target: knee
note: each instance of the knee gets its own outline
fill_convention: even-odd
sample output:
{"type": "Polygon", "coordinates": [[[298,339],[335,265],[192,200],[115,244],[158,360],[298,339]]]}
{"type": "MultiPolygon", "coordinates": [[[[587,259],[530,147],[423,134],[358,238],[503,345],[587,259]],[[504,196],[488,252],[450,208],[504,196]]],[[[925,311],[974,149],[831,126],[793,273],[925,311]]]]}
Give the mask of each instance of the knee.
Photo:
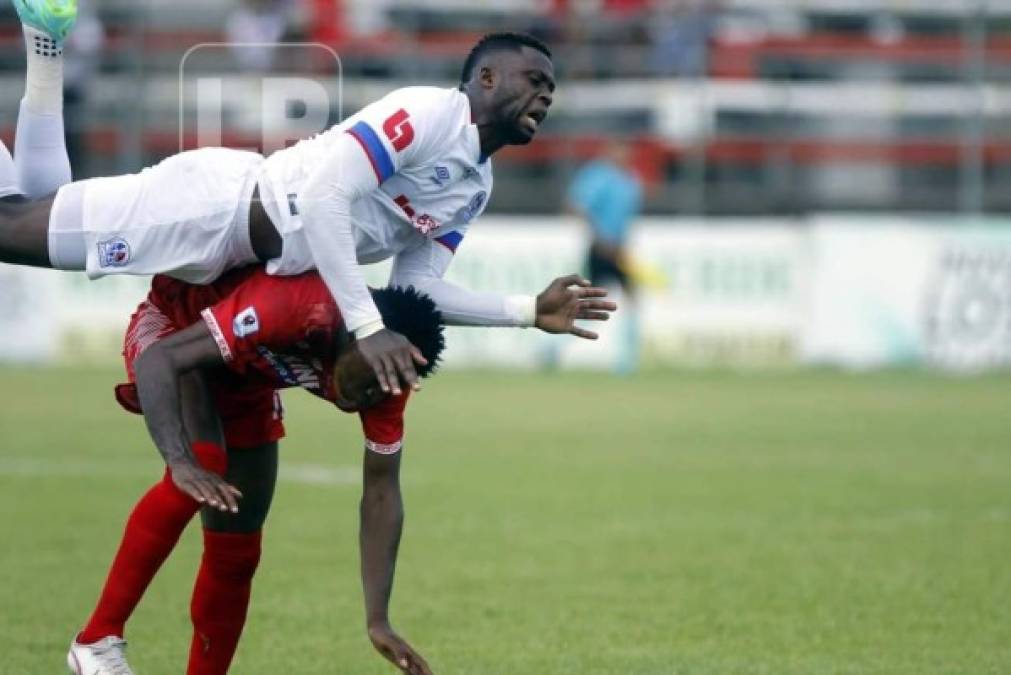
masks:
{"type": "Polygon", "coordinates": [[[203,564],[214,577],[236,583],[250,582],[256,571],[261,557],[262,543],[262,532],[236,533],[204,530],[204,543],[203,564]]]}

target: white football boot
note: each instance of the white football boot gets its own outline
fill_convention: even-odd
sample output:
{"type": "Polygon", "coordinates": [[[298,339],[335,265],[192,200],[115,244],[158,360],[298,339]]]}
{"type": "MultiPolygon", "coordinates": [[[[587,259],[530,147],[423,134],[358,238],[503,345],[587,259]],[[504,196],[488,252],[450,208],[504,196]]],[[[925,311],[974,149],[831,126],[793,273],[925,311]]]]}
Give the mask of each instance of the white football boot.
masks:
{"type": "Polygon", "coordinates": [[[125,653],[126,641],[116,636],[109,636],[93,644],[83,645],[74,640],[67,655],[67,665],[73,675],[135,675],[126,661],[125,653]]]}

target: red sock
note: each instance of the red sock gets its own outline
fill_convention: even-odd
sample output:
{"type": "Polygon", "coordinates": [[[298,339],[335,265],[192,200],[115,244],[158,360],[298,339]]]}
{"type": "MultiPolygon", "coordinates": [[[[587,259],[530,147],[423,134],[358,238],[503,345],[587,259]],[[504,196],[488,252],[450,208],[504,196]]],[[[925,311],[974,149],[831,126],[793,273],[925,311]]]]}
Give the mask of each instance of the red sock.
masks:
{"type": "Polygon", "coordinates": [[[228,670],[244,626],[249,603],[252,580],[259,562],[261,547],[261,532],[245,533],[228,533],[205,530],[203,558],[194,589],[191,604],[191,616],[194,627],[187,675],[224,675],[228,670]]]}
{"type": "MultiPolygon", "coordinates": [[[[98,603],[89,621],[76,640],[83,644],[93,643],[109,635],[123,636],[125,625],[155,574],[173,549],[186,526],[199,509],[199,504],[176,487],[167,468],[163,479],[149,490],[137,503],[128,519],[122,541],[114,560],[98,603]]],[[[226,458],[225,451],[217,445],[201,442],[193,443],[193,450],[202,466],[217,473],[224,473],[226,458]]]]}

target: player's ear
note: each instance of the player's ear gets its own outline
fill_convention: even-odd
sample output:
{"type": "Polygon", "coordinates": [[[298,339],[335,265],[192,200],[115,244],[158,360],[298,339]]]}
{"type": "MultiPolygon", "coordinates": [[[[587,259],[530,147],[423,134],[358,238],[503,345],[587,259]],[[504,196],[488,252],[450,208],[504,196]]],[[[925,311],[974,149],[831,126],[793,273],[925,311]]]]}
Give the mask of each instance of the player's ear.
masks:
{"type": "Polygon", "coordinates": [[[498,79],[498,75],[496,71],[489,66],[485,65],[479,69],[478,78],[482,87],[486,89],[492,89],[496,86],[498,79]]]}

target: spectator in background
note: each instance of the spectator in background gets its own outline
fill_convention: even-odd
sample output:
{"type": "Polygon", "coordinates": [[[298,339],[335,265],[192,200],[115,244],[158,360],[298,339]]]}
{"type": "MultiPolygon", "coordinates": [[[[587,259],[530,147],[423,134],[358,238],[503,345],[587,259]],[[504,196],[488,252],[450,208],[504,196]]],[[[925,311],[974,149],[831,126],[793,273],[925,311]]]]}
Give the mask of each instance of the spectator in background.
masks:
{"type": "Polygon", "coordinates": [[[99,68],[101,51],[105,42],[105,29],[94,8],[95,1],[81,0],[78,9],[78,17],[74,30],[69,33],[64,47],[68,56],[64,63],[64,100],[63,113],[65,128],[66,144],[73,177],[78,180],[89,176],[86,167],[85,139],[87,128],[86,110],[87,96],[99,68]]]}
{"type": "Polygon", "coordinates": [[[589,227],[591,241],[587,256],[587,276],[596,286],[619,286],[625,297],[622,315],[622,338],[617,366],[618,372],[625,374],[633,372],[638,366],[639,334],[635,290],[630,273],[627,247],[632,223],[641,213],[643,198],[643,184],[632,167],[630,146],[618,141],[609,141],[599,158],[586,164],[576,173],[568,192],[569,207],[586,221],[589,227]]]}
{"type": "Polygon", "coordinates": [[[598,78],[640,74],[648,58],[648,21],[652,0],[535,0],[538,13],[530,27],[531,32],[553,43],[563,42],[571,48],[566,57],[567,75],[583,78],[598,78]]]}
{"type": "Polygon", "coordinates": [[[237,46],[233,50],[234,55],[242,69],[258,72],[270,71],[274,65],[277,50],[272,45],[282,40],[288,31],[292,3],[288,0],[243,0],[240,6],[228,17],[226,25],[226,34],[228,41],[237,46]],[[252,45],[263,45],[262,48],[248,48],[252,45]]]}
{"type": "Polygon", "coordinates": [[[708,48],[715,26],[718,4],[715,0],[654,0],[653,11],[648,23],[653,49],[651,60],[652,71],[655,75],[667,77],[672,76],[695,78],[704,76],[708,66],[708,48]]]}

